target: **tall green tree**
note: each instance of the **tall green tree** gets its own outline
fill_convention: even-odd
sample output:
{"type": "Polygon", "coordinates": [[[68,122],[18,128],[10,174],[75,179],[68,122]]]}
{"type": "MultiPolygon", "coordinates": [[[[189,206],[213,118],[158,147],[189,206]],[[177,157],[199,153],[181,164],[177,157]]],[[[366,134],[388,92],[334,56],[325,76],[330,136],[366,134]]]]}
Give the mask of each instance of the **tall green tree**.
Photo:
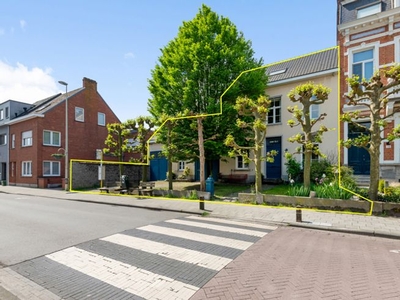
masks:
{"type": "Polygon", "coordinates": [[[134,142],[132,146],[132,152],[139,153],[140,157],[137,159],[133,159],[134,162],[142,163],[142,181],[148,181],[148,162],[150,158],[148,143],[148,141],[152,134],[154,129],[155,123],[154,119],[149,116],[140,116],[135,119],[128,120],[126,123],[126,127],[130,129],[130,131],[134,137],[134,142]]]}
{"type": "Polygon", "coordinates": [[[107,128],[108,134],[105,141],[106,146],[103,150],[104,154],[109,154],[113,156],[118,158],[118,161],[122,164],[119,164],[119,178],[121,178],[123,171],[123,166],[122,162],[124,161],[124,154],[132,152],[132,148],[129,143],[130,131],[129,127],[124,123],[111,123],[107,124],[107,128]]]}
{"type": "Polygon", "coordinates": [[[267,126],[266,121],[271,101],[265,96],[261,96],[255,101],[246,97],[238,97],[235,108],[240,116],[251,116],[250,120],[246,120],[242,118],[238,118],[236,122],[237,127],[246,132],[247,139],[250,140],[249,145],[241,145],[237,144],[233,135],[228,135],[225,141],[226,145],[233,148],[229,155],[232,157],[239,155],[243,157],[245,161],[253,161],[255,165],[255,177],[256,175],[255,190],[256,194],[262,191],[262,186],[261,163],[263,161],[273,162],[274,156],[277,155],[277,151],[273,150],[274,151],[267,152],[265,156],[262,155],[262,149],[265,142],[267,131],[267,126]],[[250,153],[253,154],[251,159],[250,153]]]}
{"type": "Polygon", "coordinates": [[[232,108],[238,95],[258,96],[264,93],[267,79],[264,70],[255,71],[242,76],[238,81],[224,96],[223,103],[220,103],[220,97],[224,92],[242,72],[262,65],[262,60],[255,60],[251,44],[229,19],[218,15],[204,4],[193,20],[185,22],[179,29],[177,37],[172,40],[161,50],[162,54],[159,58],[159,62],[152,71],[152,77],[149,81],[149,89],[152,96],[148,103],[150,113],[157,118],[164,113],[170,116],[176,116],[185,112],[186,116],[190,116],[194,119],[184,119],[179,122],[181,126],[176,125],[172,130],[181,132],[179,144],[179,149],[186,149],[189,155],[198,157],[200,162],[200,189],[205,190],[205,176],[204,169],[206,156],[212,156],[218,158],[223,155],[227,155],[228,149],[223,142],[228,133],[235,130],[234,126],[237,112],[232,108]],[[196,140],[196,145],[192,145],[192,140],[196,140]],[[223,113],[219,115],[222,105],[223,113]]]}
{"type": "Polygon", "coordinates": [[[386,130],[395,111],[386,113],[386,108],[390,97],[400,91],[400,66],[396,65],[388,69],[376,72],[370,79],[362,79],[356,76],[346,79],[351,89],[347,97],[348,101],[347,105],[349,105],[360,108],[359,110],[345,113],[341,115],[341,121],[352,124],[366,133],[355,138],[342,141],[342,145],[348,148],[353,146],[363,148],[367,150],[370,156],[370,173],[369,196],[371,200],[377,200],[380,175],[380,165],[379,161],[380,155],[380,147],[383,140],[391,141],[400,138],[400,125],[393,128],[385,135],[386,130]],[[371,125],[370,127],[363,126],[358,120],[364,117],[369,117],[371,125]]]}
{"type": "MultiPolygon", "coordinates": [[[[289,142],[301,144],[301,146],[296,149],[296,153],[304,153],[304,162],[303,169],[304,185],[306,188],[310,188],[311,160],[313,153],[324,158],[324,154],[320,153],[319,145],[322,141],[322,137],[323,133],[329,130],[325,125],[320,125],[319,129],[313,132],[313,128],[317,123],[321,121],[326,117],[327,113],[322,113],[315,118],[311,118],[311,105],[321,105],[328,100],[330,89],[320,84],[309,83],[300,85],[290,91],[288,96],[291,101],[295,103],[297,102],[301,104],[301,108],[296,105],[288,107],[288,111],[292,114],[293,118],[287,122],[290,127],[301,126],[302,133],[299,133],[289,138],[289,142]]],[[[291,158],[291,153],[285,153],[287,159],[291,158]]]]}

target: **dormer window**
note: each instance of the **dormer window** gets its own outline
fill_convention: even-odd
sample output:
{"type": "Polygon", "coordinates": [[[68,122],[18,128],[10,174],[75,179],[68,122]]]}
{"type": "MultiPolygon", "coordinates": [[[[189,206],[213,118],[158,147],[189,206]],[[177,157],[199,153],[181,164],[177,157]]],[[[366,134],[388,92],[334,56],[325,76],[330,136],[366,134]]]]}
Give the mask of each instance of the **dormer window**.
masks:
{"type": "Polygon", "coordinates": [[[380,13],[381,11],[381,3],[379,0],[379,2],[374,4],[362,7],[358,9],[357,10],[357,17],[358,19],[361,18],[375,14],[380,13]]]}

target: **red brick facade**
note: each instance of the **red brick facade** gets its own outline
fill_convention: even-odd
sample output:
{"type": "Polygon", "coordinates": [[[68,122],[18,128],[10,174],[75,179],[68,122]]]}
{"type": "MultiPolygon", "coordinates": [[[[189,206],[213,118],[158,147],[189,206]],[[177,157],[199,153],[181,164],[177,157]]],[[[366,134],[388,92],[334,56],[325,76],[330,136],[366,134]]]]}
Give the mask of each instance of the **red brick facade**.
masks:
{"type": "MultiPolygon", "coordinates": [[[[58,153],[64,154],[65,142],[65,98],[56,103],[48,110],[43,109],[43,113],[35,111],[15,119],[10,125],[10,139],[15,136],[15,148],[10,140],[10,165],[9,184],[13,185],[42,186],[42,178],[45,178],[47,184],[61,184],[62,178],[64,178],[65,163],[65,159],[57,160],[51,154],[58,153]],[[43,161],[58,162],[60,162],[60,176],[43,176],[43,161]],[[44,130],[60,133],[60,145],[48,146],[43,143],[44,130]],[[32,146],[22,147],[22,133],[27,131],[32,131],[32,146]],[[31,175],[25,176],[22,175],[22,167],[24,161],[31,162],[31,175]]],[[[105,146],[104,142],[107,136],[107,127],[102,125],[98,125],[98,113],[105,113],[105,120],[106,124],[120,122],[118,118],[113,112],[98,92],[96,81],[84,77],[83,82],[83,89],[68,92],[68,129],[69,159],[81,159],[94,160],[96,157],[96,149],[103,149],[105,146]],[[78,107],[84,109],[84,118],[82,122],[75,119],[75,108],[78,107]]],[[[59,97],[66,97],[62,95],[55,98],[52,102],[56,102],[59,97]]]]}

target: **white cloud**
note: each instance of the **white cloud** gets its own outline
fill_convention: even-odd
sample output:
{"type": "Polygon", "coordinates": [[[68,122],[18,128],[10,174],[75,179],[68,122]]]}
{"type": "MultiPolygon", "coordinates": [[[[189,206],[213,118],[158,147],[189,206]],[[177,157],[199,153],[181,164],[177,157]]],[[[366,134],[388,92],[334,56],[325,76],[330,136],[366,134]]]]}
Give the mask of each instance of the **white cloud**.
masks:
{"type": "Polygon", "coordinates": [[[1,103],[10,99],[30,103],[32,103],[58,93],[59,89],[54,78],[50,74],[52,70],[50,68],[46,69],[37,68],[37,67],[29,69],[29,68],[20,63],[15,66],[10,65],[0,60],[0,103],[1,103]]]}
{"type": "Polygon", "coordinates": [[[27,24],[25,20],[20,20],[20,25],[21,29],[25,29],[26,25],[27,24]]]}
{"type": "Polygon", "coordinates": [[[131,52],[127,52],[129,53],[125,53],[124,56],[125,59],[131,59],[135,58],[135,55],[131,52]]]}

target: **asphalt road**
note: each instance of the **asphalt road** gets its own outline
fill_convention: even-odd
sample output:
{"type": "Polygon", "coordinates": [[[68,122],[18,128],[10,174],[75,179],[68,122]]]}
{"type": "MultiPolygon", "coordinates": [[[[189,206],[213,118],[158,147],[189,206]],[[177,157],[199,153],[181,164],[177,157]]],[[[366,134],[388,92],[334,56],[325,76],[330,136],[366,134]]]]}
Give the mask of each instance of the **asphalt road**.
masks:
{"type": "Polygon", "coordinates": [[[72,246],[80,243],[137,227],[173,218],[184,216],[184,214],[177,213],[98,204],[67,201],[56,199],[10,194],[0,194],[0,268],[11,265],[72,246]]]}

